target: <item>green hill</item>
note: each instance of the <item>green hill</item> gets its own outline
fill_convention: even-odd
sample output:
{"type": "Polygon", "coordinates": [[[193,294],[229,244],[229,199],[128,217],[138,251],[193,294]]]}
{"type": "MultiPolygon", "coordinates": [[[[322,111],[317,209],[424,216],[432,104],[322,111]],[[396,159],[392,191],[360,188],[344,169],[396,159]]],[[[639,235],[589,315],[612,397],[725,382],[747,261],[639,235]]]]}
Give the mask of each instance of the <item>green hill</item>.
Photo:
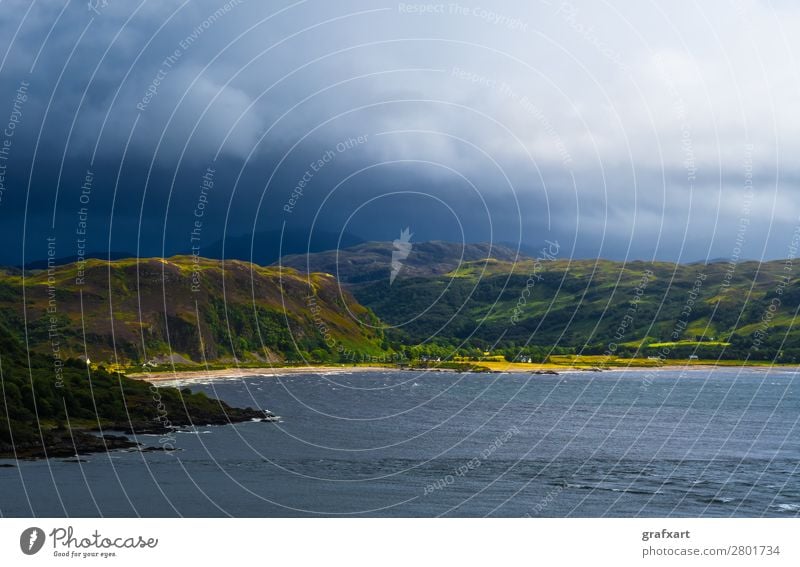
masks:
{"type": "Polygon", "coordinates": [[[27,344],[35,351],[48,354],[57,345],[63,358],[88,357],[94,363],[129,365],[150,361],[157,364],[281,362],[304,358],[322,361],[335,360],[343,351],[371,355],[381,353],[382,333],[374,328],[375,316],[340,289],[333,277],[325,274],[300,274],[294,270],[262,267],[236,260],[223,262],[190,256],[180,256],[167,259],[88,260],[84,267],[76,263],[26,273],[10,270],[0,273],[0,319],[22,342],[27,328],[27,344]]]}
{"type": "MultiPolygon", "coordinates": [[[[414,247],[407,260],[415,268],[402,272],[392,284],[388,278],[390,258],[384,254],[382,266],[373,250],[366,272],[359,266],[358,256],[370,243],[338,252],[337,272],[359,303],[371,309],[387,326],[387,336],[392,343],[462,345],[481,350],[524,352],[564,352],[685,358],[689,357],[792,361],[800,362],[800,331],[794,327],[794,316],[800,302],[799,282],[786,261],[728,263],[721,260],[707,264],[682,264],[593,260],[521,259],[516,262],[491,257],[459,262],[460,247],[432,260],[422,244],[414,247]],[[436,266],[450,266],[449,270],[419,268],[427,261],[436,266]],[[415,256],[419,247],[425,252],[415,256]]],[[[303,264],[324,268],[331,262],[331,252],[283,259],[283,263],[302,269],[303,264]]]]}

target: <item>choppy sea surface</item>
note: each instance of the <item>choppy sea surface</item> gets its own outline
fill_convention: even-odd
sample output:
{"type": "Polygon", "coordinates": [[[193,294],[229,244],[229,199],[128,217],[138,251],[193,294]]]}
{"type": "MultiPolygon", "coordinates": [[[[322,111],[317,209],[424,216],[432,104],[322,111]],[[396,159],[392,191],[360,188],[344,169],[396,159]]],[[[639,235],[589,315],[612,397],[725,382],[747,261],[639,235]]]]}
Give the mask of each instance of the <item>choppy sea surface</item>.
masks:
{"type": "MultiPolygon", "coordinates": [[[[0,513],[4,516],[456,516],[630,517],[637,516],[721,517],[797,516],[800,512],[800,384],[795,370],[738,369],[580,372],[557,375],[369,372],[247,377],[191,384],[233,405],[259,407],[283,416],[279,423],[247,423],[215,427],[201,425],[175,434],[175,452],[120,452],[82,457],[83,463],[62,459],[28,462],[0,461],[17,466],[0,468],[0,513]]],[[[159,436],[139,436],[138,441],[158,447],[159,436]]]]}

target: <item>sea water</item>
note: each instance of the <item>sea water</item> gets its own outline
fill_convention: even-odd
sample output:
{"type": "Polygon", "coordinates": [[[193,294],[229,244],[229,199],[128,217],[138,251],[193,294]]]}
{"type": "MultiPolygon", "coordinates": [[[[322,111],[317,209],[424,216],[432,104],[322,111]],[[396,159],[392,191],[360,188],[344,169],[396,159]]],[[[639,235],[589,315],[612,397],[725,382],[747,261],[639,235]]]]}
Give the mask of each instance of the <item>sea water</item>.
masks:
{"type": "MultiPolygon", "coordinates": [[[[4,516],[490,516],[528,517],[735,516],[796,516],[800,511],[800,383],[794,369],[737,369],[647,370],[563,373],[557,376],[431,372],[342,372],[213,380],[191,386],[232,405],[265,408],[281,416],[280,422],[208,426],[201,423],[175,434],[175,452],[117,452],[84,456],[81,460],[55,459],[16,463],[12,468],[0,468],[0,513],[4,516]]],[[[139,436],[137,441],[158,447],[160,436],[139,436]]]]}

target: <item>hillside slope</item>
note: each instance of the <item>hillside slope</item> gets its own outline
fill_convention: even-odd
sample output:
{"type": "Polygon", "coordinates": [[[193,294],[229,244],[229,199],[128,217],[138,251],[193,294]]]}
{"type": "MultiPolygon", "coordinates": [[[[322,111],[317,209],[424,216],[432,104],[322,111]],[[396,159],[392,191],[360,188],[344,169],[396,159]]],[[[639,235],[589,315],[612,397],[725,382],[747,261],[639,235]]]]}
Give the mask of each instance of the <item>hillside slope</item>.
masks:
{"type": "Polygon", "coordinates": [[[291,269],[266,268],[239,261],[222,261],[186,256],[164,259],[88,260],[82,273],[78,263],[23,274],[10,270],[0,274],[0,318],[20,341],[26,337],[32,350],[49,354],[57,345],[63,358],[87,356],[94,362],[121,363],[171,360],[181,362],[280,361],[315,355],[326,360],[345,350],[368,354],[381,353],[381,330],[374,330],[375,316],[340,288],[332,276],[321,274],[302,275],[291,269]]]}
{"type": "MultiPolygon", "coordinates": [[[[700,356],[800,362],[800,333],[793,320],[800,301],[798,278],[787,261],[694,264],[681,264],[596,260],[522,259],[515,261],[485,257],[470,261],[460,261],[457,246],[433,248],[418,243],[405,260],[409,268],[390,284],[386,255],[379,269],[373,253],[360,259],[360,247],[339,251],[339,272],[358,301],[372,310],[387,326],[387,334],[393,342],[412,344],[430,342],[454,346],[465,344],[482,349],[536,345],[548,349],[556,345],[574,352],[648,356],[657,355],[660,344],[669,357],[700,356]],[[360,262],[368,267],[360,271],[360,262]]],[[[302,259],[316,269],[330,269],[331,253],[325,252],[302,259]]],[[[300,268],[297,258],[292,256],[287,263],[300,268]]]]}

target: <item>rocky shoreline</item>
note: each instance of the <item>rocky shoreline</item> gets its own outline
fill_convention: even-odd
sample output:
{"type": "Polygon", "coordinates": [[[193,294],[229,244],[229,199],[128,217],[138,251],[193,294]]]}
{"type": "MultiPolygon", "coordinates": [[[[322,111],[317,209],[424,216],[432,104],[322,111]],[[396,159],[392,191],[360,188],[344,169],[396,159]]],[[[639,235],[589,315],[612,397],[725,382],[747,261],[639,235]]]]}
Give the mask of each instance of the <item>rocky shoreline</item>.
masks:
{"type": "Polygon", "coordinates": [[[220,405],[220,411],[196,413],[191,417],[186,415],[174,416],[168,424],[157,418],[152,420],[109,424],[102,428],[106,431],[122,432],[122,434],[103,434],[100,428],[54,428],[42,432],[43,439],[37,443],[12,444],[0,443],[0,459],[33,460],[47,458],[75,458],[75,462],[80,462],[79,456],[121,450],[135,450],[146,452],[173,450],[165,445],[147,446],[128,437],[147,434],[168,435],[176,431],[194,426],[223,425],[254,421],[271,422],[278,418],[270,413],[250,408],[234,408],[220,405]]]}

